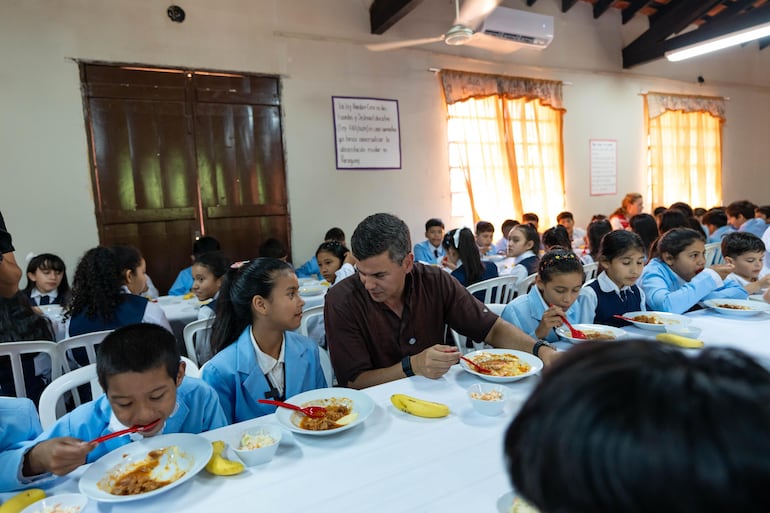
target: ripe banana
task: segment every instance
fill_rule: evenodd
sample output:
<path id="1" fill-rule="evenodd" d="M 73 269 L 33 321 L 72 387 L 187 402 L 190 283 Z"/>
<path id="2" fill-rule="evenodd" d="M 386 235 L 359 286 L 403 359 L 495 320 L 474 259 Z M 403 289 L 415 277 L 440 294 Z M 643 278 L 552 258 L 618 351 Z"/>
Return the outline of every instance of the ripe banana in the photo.
<path id="1" fill-rule="evenodd" d="M 24 491 L 12 497 L 0 506 L 0 513 L 18 513 L 31 504 L 45 498 L 46 496 L 44 490 L 33 488 Z"/>
<path id="2" fill-rule="evenodd" d="M 243 463 L 224 458 L 223 453 L 225 449 L 225 444 L 222 440 L 212 442 L 213 453 L 205 468 L 209 472 L 215 475 L 220 475 L 224 476 L 235 475 L 241 473 L 245 467 Z"/>
<path id="3" fill-rule="evenodd" d="M 422 400 L 403 394 L 395 394 L 391 396 L 391 402 L 397 409 L 416 416 L 430 418 L 438 418 L 447 416 L 450 411 L 448 406 L 444 404 Z"/>
<path id="4" fill-rule="evenodd" d="M 655 337 L 659 341 L 675 345 L 685 348 L 702 348 L 705 344 L 700 340 L 691 338 L 669 333 L 660 333 Z"/>

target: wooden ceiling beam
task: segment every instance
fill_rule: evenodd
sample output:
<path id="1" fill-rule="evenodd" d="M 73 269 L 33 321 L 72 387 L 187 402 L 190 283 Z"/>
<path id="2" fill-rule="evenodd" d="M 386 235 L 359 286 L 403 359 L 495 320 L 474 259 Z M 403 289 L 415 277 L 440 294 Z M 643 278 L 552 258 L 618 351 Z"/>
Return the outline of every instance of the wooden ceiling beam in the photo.
<path id="1" fill-rule="evenodd" d="M 577 2 L 577 0 L 562 0 L 562 5 L 561 9 L 562 13 L 565 13 L 569 11 Z"/>
<path id="2" fill-rule="evenodd" d="M 625 69 L 663 57 L 665 53 L 671 51 L 715 38 L 721 36 L 770 22 L 770 2 L 758 7 L 742 15 L 730 17 L 722 21 L 717 18 L 697 29 L 669 39 L 648 42 L 646 46 L 637 44 L 636 48 L 630 49 L 642 36 L 628 46 L 623 51 L 623 65 Z M 692 0 L 697 3 L 701 0 Z"/>
<path id="3" fill-rule="evenodd" d="M 649 3 L 650 3 L 650 0 L 631 0 L 629 5 L 622 9 L 622 23 L 625 24 L 633 18 L 635 14 Z"/>
<path id="4" fill-rule="evenodd" d="M 612 4 L 614 0 L 597 0 L 593 6 L 593 15 L 594 19 L 598 19 Z"/>
<path id="5" fill-rule="evenodd" d="M 396 23 L 420 4 L 423 0 L 375 0 L 370 7 L 370 25 L 372 34 L 383 34 Z"/>

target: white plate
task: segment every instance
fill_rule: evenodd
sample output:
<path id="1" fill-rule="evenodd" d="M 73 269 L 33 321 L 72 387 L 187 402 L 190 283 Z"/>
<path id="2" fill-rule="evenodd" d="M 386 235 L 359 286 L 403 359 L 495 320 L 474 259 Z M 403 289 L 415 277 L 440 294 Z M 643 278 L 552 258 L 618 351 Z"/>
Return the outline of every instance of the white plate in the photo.
<path id="1" fill-rule="evenodd" d="M 598 324 L 573 324 L 574 328 L 581 331 L 599 333 L 611 336 L 613 340 L 621 338 L 627 335 L 625 331 L 619 328 L 615 327 Z M 560 337 L 574 343 L 579 342 L 583 342 L 591 339 L 580 339 L 572 337 L 568 326 L 562 325 L 555 330 Z"/>
<path id="2" fill-rule="evenodd" d="M 102 502 L 124 502 L 147 498 L 163 493 L 193 478 L 208 462 L 212 453 L 211 443 L 205 438 L 199 435 L 182 433 L 154 436 L 117 448 L 92 464 L 79 480 L 79 491 L 92 499 Z M 141 494 L 121 496 L 112 494 L 98 487 L 98 483 L 109 475 L 134 463 L 145 459 L 150 451 L 172 446 L 178 447 L 181 458 L 163 457 L 157 468 L 159 477 L 164 478 L 163 470 L 172 474 L 179 470 L 186 471 L 183 476 L 163 487 Z"/>
<path id="3" fill-rule="evenodd" d="M 498 262 L 504 260 L 506 257 L 506 255 L 487 255 L 481 258 L 484 261 L 494 262 Z"/>
<path id="4" fill-rule="evenodd" d="M 635 326 L 644 329 L 657 332 L 666 332 L 666 324 L 688 324 L 692 321 L 686 317 L 682 315 L 667 312 L 647 311 L 637 311 L 622 314 L 624 317 L 635 318 L 636 316 L 643 315 L 653 316 L 662 322 L 664 324 L 657 324 L 635 321 L 631 321 Z"/>
<path id="5" fill-rule="evenodd" d="M 750 316 L 765 312 L 770 311 L 770 304 L 748 300 L 728 299 L 710 299 L 703 302 L 704 305 L 721 314 L 733 316 Z M 724 307 L 721 305 L 733 305 L 741 308 L 730 308 Z"/>
<path id="6" fill-rule="evenodd" d="M 70 510 L 79 512 L 82 511 L 89 499 L 84 495 L 75 493 L 67 493 L 47 497 L 28 506 L 21 511 L 21 513 L 43 513 L 45 508 L 53 509 L 58 506 L 62 508 L 74 508 Z"/>
<path id="7" fill-rule="evenodd" d="M 323 294 L 327 289 L 321 285 L 313 285 L 311 286 L 303 286 L 299 288 L 299 292 L 301 296 L 315 296 Z"/>
<path id="8" fill-rule="evenodd" d="M 516 350 L 492 348 L 471 352 L 463 356 L 467 358 L 472 359 L 481 353 L 496 354 L 511 354 L 516 356 L 531 367 L 529 371 L 520 375 L 514 376 L 492 376 L 478 372 L 473 369 L 472 365 L 463 360 L 460 361 L 460 365 L 465 371 L 492 382 L 501 383 L 516 381 L 539 373 L 543 367 L 543 362 L 537 357 L 529 353 Z"/>
<path id="9" fill-rule="evenodd" d="M 352 428 L 364 422 L 374 410 L 375 404 L 368 394 L 358 390 L 336 387 L 318 389 L 307 391 L 287 399 L 288 403 L 300 406 L 318 400 L 336 398 L 349 398 L 352 402 L 352 413 L 358 413 L 358 418 L 349 424 L 335 429 L 319 431 L 313 431 L 300 428 L 299 424 L 302 414 L 286 408 L 278 407 L 276 413 L 277 420 L 285 428 L 296 433 L 314 436 L 326 436 L 342 432 Z"/>

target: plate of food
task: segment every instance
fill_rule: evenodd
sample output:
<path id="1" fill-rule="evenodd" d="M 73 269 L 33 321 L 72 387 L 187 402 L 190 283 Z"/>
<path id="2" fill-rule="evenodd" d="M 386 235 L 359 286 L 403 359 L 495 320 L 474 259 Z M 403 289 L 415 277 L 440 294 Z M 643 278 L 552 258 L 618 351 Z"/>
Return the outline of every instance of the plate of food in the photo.
<path id="1" fill-rule="evenodd" d="M 102 502 L 125 502 L 151 497 L 169 490 L 193 478 L 208 462 L 212 453 L 211 443 L 200 435 L 180 433 L 154 436 L 117 448 L 92 464 L 84 473 L 79 482 L 79 491 L 92 499 Z"/>
<path id="2" fill-rule="evenodd" d="M 495 348 L 470 352 L 464 356 L 479 365 L 492 370 L 491 374 L 479 372 L 473 365 L 464 360 L 460 361 L 461 368 L 470 373 L 492 382 L 502 383 L 516 381 L 539 373 L 543 367 L 543 362 L 538 357 L 522 351 L 507 349 L 499 349 Z"/>
<path id="3" fill-rule="evenodd" d="M 682 315 L 667 312 L 649 311 L 637 311 L 623 314 L 623 317 L 631 319 L 632 324 L 642 329 L 659 332 L 666 332 L 666 325 L 679 324 L 685 325 L 690 323 L 690 319 Z"/>
<path id="4" fill-rule="evenodd" d="M 315 285 L 300 286 L 299 290 L 300 296 L 315 296 L 323 294 L 325 291 L 327 289 L 320 284 Z"/>
<path id="5" fill-rule="evenodd" d="M 497 509 L 498 513 L 539 513 L 539 510 L 512 491 L 510 491 L 500 496 L 497 501 Z"/>
<path id="6" fill-rule="evenodd" d="M 727 299 L 710 299 L 703 302 L 705 306 L 721 314 L 735 316 L 750 316 L 765 312 L 770 312 L 770 304 L 749 300 Z"/>
<path id="7" fill-rule="evenodd" d="M 598 324 L 573 324 L 574 328 L 581 331 L 586 335 L 586 339 L 581 339 L 572 337 L 568 326 L 562 325 L 555 330 L 558 335 L 563 339 L 574 343 L 589 340 L 609 341 L 618 339 L 625 336 L 626 332 L 620 328 Z"/>
<path id="8" fill-rule="evenodd" d="M 314 436 L 326 436 L 345 431 L 363 423 L 374 411 L 375 403 L 365 392 L 347 388 L 334 387 L 318 389 L 307 391 L 287 399 L 286 402 L 302 407 L 313 406 L 322 406 L 326 408 L 327 412 L 323 418 L 313 418 L 307 417 L 301 413 L 285 408 L 277 408 L 276 417 L 279 423 L 284 427 L 295 433 Z"/>
<path id="9" fill-rule="evenodd" d="M 79 513 L 87 504 L 88 498 L 82 494 L 72 493 L 64 493 L 47 497 L 33 503 L 22 510 L 21 513 Z"/>

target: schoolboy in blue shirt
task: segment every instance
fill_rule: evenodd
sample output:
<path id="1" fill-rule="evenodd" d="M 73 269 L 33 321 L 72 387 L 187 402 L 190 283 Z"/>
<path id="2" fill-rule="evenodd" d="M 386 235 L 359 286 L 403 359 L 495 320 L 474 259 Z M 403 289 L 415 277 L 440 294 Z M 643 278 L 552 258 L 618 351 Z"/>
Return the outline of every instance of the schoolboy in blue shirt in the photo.
<path id="1" fill-rule="evenodd" d="M 298 278 L 311 278 L 315 277 L 320 279 L 320 270 L 316 256 L 314 254 L 309 260 L 299 267 L 295 268 L 295 273 Z M 346 245 L 345 240 L 345 233 L 341 228 L 333 227 L 327 231 L 324 237 L 324 242 L 335 241 L 340 242 L 342 245 Z"/>
<path id="2" fill-rule="evenodd" d="M 42 431 L 40 421 L 34 403 L 28 398 L 0 397 L 0 437 L 0 492 L 8 492 L 22 487 L 18 470 L 25 451 L 24 442 L 35 439 Z"/>
<path id="3" fill-rule="evenodd" d="M 722 238 L 729 233 L 736 231 L 727 221 L 727 216 L 722 209 L 715 208 L 710 210 L 705 213 L 702 219 L 703 224 L 706 228 L 707 232 L 707 243 L 721 242 Z"/>
<path id="4" fill-rule="evenodd" d="M 192 265 L 179 272 L 168 293 L 170 295 L 183 295 L 191 292 L 194 281 L 192 273 Z M 219 241 L 213 237 L 208 236 L 204 236 L 194 241 L 191 259 L 194 261 L 196 257 L 204 253 L 212 251 L 217 251 L 221 250 Z"/>
<path id="5" fill-rule="evenodd" d="M 426 240 L 419 243 L 414 246 L 414 256 L 416 261 L 431 264 L 436 264 L 446 255 L 442 244 L 445 226 L 442 220 L 437 218 L 431 218 L 425 224 L 425 232 Z"/>
<path id="6" fill-rule="evenodd" d="M 496 251 L 493 243 L 494 227 L 492 223 L 485 221 L 480 221 L 476 223 L 475 235 L 476 237 L 476 243 L 479 249 L 480 256 L 496 255 Z"/>
<path id="7" fill-rule="evenodd" d="M 752 233 L 758 237 L 762 237 L 766 229 L 766 225 L 764 220 L 760 218 L 755 218 L 755 213 L 756 205 L 746 200 L 732 202 L 727 207 L 725 211 L 728 223 L 741 232 L 747 232 Z"/>
<path id="8" fill-rule="evenodd" d="M 28 451 L 12 472 L 19 472 L 21 485 L 51 473 L 63 476 L 85 463 L 91 463 L 111 451 L 129 443 L 135 438 L 171 433 L 198 433 L 225 426 L 227 422 L 215 392 L 201 380 L 184 376 L 185 363 L 181 361 L 175 338 L 162 327 L 150 324 L 136 324 L 117 329 L 104 339 L 97 355 L 97 377 L 105 393 L 95 400 L 82 405 L 63 417 L 34 440 L 26 444 Z M 143 434 L 118 437 L 99 444 L 90 444 L 89 440 L 135 425 L 147 425 L 158 420 L 157 425 Z"/>

